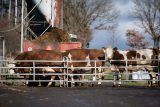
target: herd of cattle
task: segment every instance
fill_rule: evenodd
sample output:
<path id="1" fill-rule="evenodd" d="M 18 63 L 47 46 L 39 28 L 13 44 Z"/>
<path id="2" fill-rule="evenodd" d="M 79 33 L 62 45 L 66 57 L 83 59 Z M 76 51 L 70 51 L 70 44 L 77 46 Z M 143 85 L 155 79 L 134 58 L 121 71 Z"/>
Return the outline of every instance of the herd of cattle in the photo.
<path id="1" fill-rule="evenodd" d="M 122 75 L 119 73 L 122 73 L 127 70 L 130 72 L 137 71 L 140 69 L 148 72 L 151 80 L 153 80 L 148 82 L 149 84 L 147 85 L 152 86 L 154 82 L 155 84 L 155 80 L 159 80 L 160 60 L 159 62 L 160 56 L 160 50 L 158 49 L 153 49 L 155 48 L 150 49 L 146 49 L 134 50 L 125 51 L 119 50 L 115 47 L 116 48 L 107 48 L 106 52 L 107 56 L 107 58 L 113 60 L 109 63 L 114 66 L 111 66 L 111 70 L 115 72 L 118 72 L 117 77 L 117 79 L 121 79 Z M 128 69 L 121 67 L 122 66 L 127 66 L 128 68 Z M 156 83 L 159 85 L 159 82 Z M 136 68 L 133 67 L 137 66 L 136 67 Z M 137 67 L 138 66 L 140 67 Z M 132 69 L 129 69 L 130 68 Z M 119 74 L 121 75 L 118 75 Z"/>
<path id="2" fill-rule="evenodd" d="M 63 73 L 64 70 L 62 70 L 66 65 L 70 68 L 68 71 L 68 73 L 73 74 L 79 72 L 81 73 L 84 69 L 78 67 L 89 67 L 94 66 L 94 62 L 91 62 L 91 60 L 99 60 L 99 57 L 101 60 L 104 56 L 104 52 L 102 50 L 92 49 L 74 49 L 72 50 L 68 50 L 64 52 L 59 52 L 52 50 L 37 50 L 21 53 L 23 54 L 18 55 L 15 59 L 16 60 L 51 60 L 48 62 L 35 62 L 35 65 L 36 67 L 41 66 L 46 66 L 47 68 L 40 69 L 36 69 L 36 72 L 42 73 L 43 72 L 59 73 Z M 16 63 L 16 67 L 33 67 L 33 63 L 32 62 L 28 62 L 24 61 L 25 62 L 18 62 Z M 28 68 L 29 69 L 23 68 L 17 68 L 19 69 L 15 69 L 15 73 L 25 73 L 32 72 L 32 69 Z M 96 64 L 97 68 L 99 66 L 102 66 L 102 62 L 101 61 L 97 61 Z M 36 76 L 37 78 L 35 79 L 41 79 L 44 77 L 40 76 Z M 52 75 L 51 78 L 53 80 L 57 77 L 54 75 Z M 45 82 L 42 82 L 41 85 L 46 85 Z M 84 60 L 84 62 L 79 62 L 79 60 Z M 78 60 L 78 62 L 75 62 L 75 60 Z M 58 67 L 56 68 L 50 68 L 52 67 Z M 60 76 L 59 78 L 64 78 Z M 55 62 L 50 62 L 50 61 L 54 61 Z M 67 62 L 64 60 L 68 60 Z M 62 67 L 62 69 L 59 68 Z M 93 69 L 90 70 L 93 71 Z M 48 77 L 49 76 L 45 77 L 48 78 Z M 72 77 L 71 79 L 73 79 Z"/>
<path id="3" fill-rule="evenodd" d="M 150 65 L 154 68 L 151 70 L 146 67 L 142 67 L 150 73 L 151 79 L 154 77 L 151 72 L 155 72 L 154 73 L 157 79 L 159 79 L 160 61 L 158 60 L 160 56 L 160 51 L 157 49 L 149 49 L 133 50 L 125 51 L 119 50 L 116 48 L 103 48 L 102 50 L 94 49 L 76 49 L 68 50 L 64 52 L 59 52 L 52 50 L 36 50 L 22 53 L 18 55 L 15 59 L 16 63 L 15 62 L 16 67 L 20 67 L 19 68 L 15 68 L 14 71 L 16 73 L 29 73 L 33 72 L 33 69 L 30 69 L 34 66 L 39 67 L 43 66 L 45 68 L 40 68 L 35 71 L 37 73 L 49 72 L 50 73 L 64 73 L 66 65 L 68 68 L 67 72 L 70 74 L 74 74 L 76 73 L 80 74 L 89 69 L 90 72 L 94 74 L 95 72 L 93 71 L 97 70 L 101 75 L 98 77 L 100 82 L 102 78 L 103 80 L 102 72 L 106 70 L 99 69 L 105 66 L 106 61 L 110 62 L 110 70 L 114 72 L 115 79 L 117 80 L 121 79 L 121 75 L 127 69 L 123 66 L 131 66 L 140 65 L 138 66 L 147 65 L 145 64 Z M 55 75 L 45 76 L 41 75 L 37 75 L 35 79 L 37 80 L 48 79 L 54 80 L 58 77 Z M 45 86 L 50 85 L 51 85 L 51 82 L 41 82 L 41 85 Z M 63 79 L 66 77 L 63 75 L 59 75 L 59 79 Z M 28 60 L 34 60 L 35 62 L 33 66 L 33 62 L 29 62 Z M 79 78 L 79 79 L 83 79 L 84 78 L 81 74 Z M 153 81 L 150 81 L 149 84 L 151 87 Z M 74 80 L 73 76 L 68 77 L 72 80 L 73 78 Z M 135 70 L 131 69 L 133 70 L 129 70 L 129 72 L 136 71 Z M 30 79 L 33 79 L 33 76 L 29 76 Z M 40 60 L 45 60 L 45 62 L 41 61 L 37 61 Z M 24 75 L 25 79 L 26 78 L 28 76 Z M 33 81 L 28 84 L 33 84 Z M 93 77 L 93 81 L 95 79 L 94 75 Z M 36 83 L 37 86 L 40 83 Z M 115 82 L 114 85 L 118 85 Z M 21 61 L 21 60 L 25 60 L 26 61 Z M 27 68 L 23 68 L 23 67 L 27 67 Z M 92 61 L 95 60 L 96 62 Z M 83 62 L 80 61 L 83 60 Z M 134 60 L 136 59 L 137 61 Z"/>

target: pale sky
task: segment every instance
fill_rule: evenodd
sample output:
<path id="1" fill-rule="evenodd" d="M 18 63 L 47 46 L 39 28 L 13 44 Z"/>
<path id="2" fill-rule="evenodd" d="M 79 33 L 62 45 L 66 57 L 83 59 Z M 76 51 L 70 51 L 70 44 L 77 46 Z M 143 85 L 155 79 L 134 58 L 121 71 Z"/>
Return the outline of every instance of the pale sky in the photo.
<path id="1" fill-rule="evenodd" d="M 120 15 L 117 20 L 118 20 L 118 26 L 116 36 L 117 39 L 116 40 L 115 46 L 119 47 L 118 48 L 123 50 L 128 49 L 128 46 L 126 44 L 126 39 L 125 34 L 127 29 L 135 28 L 136 29 L 140 30 L 140 28 L 138 28 L 136 22 L 137 24 L 136 20 L 130 17 L 131 13 L 132 10 L 134 6 L 132 2 L 132 0 L 114 0 L 116 8 L 120 11 Z M 93 39 L 90 43 L 90 48 L 99 48 L 99 49 L 104 46 L 105 47 L 110 46 L 111 44 L 111 33 L 110 35 L 109 31 L 94 31 L 93 34 Z"/>

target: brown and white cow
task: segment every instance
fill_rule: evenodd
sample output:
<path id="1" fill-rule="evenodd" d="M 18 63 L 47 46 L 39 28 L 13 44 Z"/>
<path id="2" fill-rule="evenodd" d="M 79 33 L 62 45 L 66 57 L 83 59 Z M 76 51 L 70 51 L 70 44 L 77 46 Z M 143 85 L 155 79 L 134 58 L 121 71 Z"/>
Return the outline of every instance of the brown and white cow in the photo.
<path id="1" fill-rule="evenodd" d="M 158 53 L 156 49 L 145 49 L 135 50 L 123 51 L 119 50 L 116 48 L 107 48 L 106 53 L 108 59 L 112 60 L 111 63 L 111 70 L 114 71 L 115 71 L 116 78 L 113 79 L 119 79 L 123 76 L 119 75 L 119 73 L 123 73 L 126 69 L 125 70 L 125 66 L 129 66 L 129 69 L 130 67 L 130 66 L 137 65 L 141 65 L 148 64 L 154 66 L 152 65 L 157 66 L 158 66 L 158 62 L 153 61 L 151 60 L 157 58 L 156 56 L 160 55 L 159 54 L 159 50 Z M 145 67 L 146 71 L 147 70 L 149 69 Z M 133 71 L 133 69 L 131 69 L 129 70 Z M 157 72 L 159 71 L 155 71 L 153 72 Z M 115 82 L 114 85 L 116 84 Z M 127 64 L 126 62 L 127 60 Z M 153 77 L 152 75 L 151 77 Z"/>
<path id="2" fill-rule="evenodd" d="M 73 73 L 74 73 L 78 71 L 80 72 L 78 73 L 82 73 L 83 70 L 91 70 L 93 74 L 94 72 L 92 71 L 96 69 L 92 67 L 96 67 L 94 66 L 99 67 L 103 66 L 102 65 L 102 61 L 101 60 L 99 60 L 104 58 L 104 52 L 102 50 L 94 49 L 73 49 L 71 50 L 67 50 L 67 51 L 63 53 L 63 56 L 68 58 L 68 67 L 72 68 L 69 70 Z M 96 60 L 96 63 L 91 61 Z M 87 67 L 91 67 L 89 68 L 87 68 Z M 93 77 L 94 79 L 96 78 L 94 77 Z M 81 79 L 83 78 L 82 76 Z M 84 67 L 85 67 L 86 67 L 85 69 Z M 99 84 L 101 84 L 100 82 Z"/>
<path id="3" fill-rule="evenodd" d="M 63 66 L 63 62 L 36 62 L 36 60 L 39 60 L 59 61 L 63 59 L 62 57 L 62 53 L 60 52 L 55 51 L 51 50 L 35 50 L 33 51 L 25 52 L 18 55 L 15 59 L 15 62 L 17 59 L 16 65 L 15 63 L 16 67 L 33 67 L 33 62 L 31 62 L 34 61 L 35 59 L 35 67 L 41 66 L 45 66 L 47 67 L 49 66 L 56 67 L 54 66 L 59 67 Z M 47 72 L 56 73 L 63 72 L 60 69 L 56 68 L 52 69 L 46 68 L 42 69 L 44 70 L 40 69 L 35 69 L 36 71 L 36 73 L 42 73 L 42 71 Z M 33 72 L 33 69 L 29 68 L 25 69 L 27 68 L 17 68 L 19 69 L 15 69 L 15 73 L 29 73 Z M 37 79 L 41 78 L 41 76 L 36 76 L 36 80 Z M 45 85 L 47 83 L 42 82 L 41 85 Z M 55 75 L 54 76 L 53 74 L 52 79 L 55 79 Z M 28 61 L 20 61 L 21 60 L 28 60 Z M 36 84 L 37 85 L 38 85 L 37 81 Z M 32 78 L 31 75 L 30 78 Z M 31 61 L 29 61 L 30 60 L 33 60 Z M 48 79 L 48 76 L 47 77 Z"/>

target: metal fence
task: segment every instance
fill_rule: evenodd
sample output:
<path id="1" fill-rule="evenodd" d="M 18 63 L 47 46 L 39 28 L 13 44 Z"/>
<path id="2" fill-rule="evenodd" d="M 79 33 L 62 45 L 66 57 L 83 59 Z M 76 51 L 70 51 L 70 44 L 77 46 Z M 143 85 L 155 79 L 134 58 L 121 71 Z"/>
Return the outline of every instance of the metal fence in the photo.
<path id="1" fill-rule="evenodd" d="M 124 68 L 125 70 L 125 72 L 116 74 L 116 72 L 112 72 L 111 69 L 112 69 L 112 65 L 109 63 L 112 61 L 118 61 L 116 60 L 112 60 L 109 62 L 105 62 L 105 66 L 101 67 L 96 64 L 98 60 L 91 60 L 90 62 L 95 63 L 91 66 L 83 67 L 85 66 L 78 67 L 68 66 L 69 63 L 71 63 L 69 60 L 58 61 L 40 60 L 0 60 L 0 82 L 63 82 L 68 88 L 68 84 L 77 82 L 80 83 L 96 83 L 98 84 L 100 82 L 104 83 L 109 82 L 115 83 L 113 82 L 121 83 L 119 82 L 139 81 L 149 81 L 154 82 L 156 83 L 160 81 L 160 72 L 159 59 L 158 62 L 158 66 L 142 65 L 128 66 L 128 61 L 138 61 L 136 60 L 122 60 L 126 62 L 126 64 L 127 65 L 118 67 L 118 69 L 120 68 Z M 65 63 L 61 66 L 36 66 L 37 63 L 41 63 L 52 62 L 60 62 Z M 153 73 L 154 72 L 140 72 L 139 68 L 152 68 L 151 71 L 155 68 L 158 70 L 154 75 L 156 75 L 154 80 L 153 81 L 150 77 L 150 75 L 153 75 Z M 47 79 L 47 80 L 40 78 L 36 78 L 40 76 L 45 76 L 43 77 L 50 76 L 55 76 L 64 77 L 59 80 L 51 80 Z M 32 66 L 26 66 L 16 67 L 14 64 L 18 62 L 25 62 L 29 63 L 30 62 Z M 76 71 L 82 69 L 84 70 L 85 68 L 85 73 L 73 73 L 69 71 L 74 69 L 75 72 Z M 60 69 L 60 72 L 56 72 L 50 71 L 52 72 L 46 71 L 41 70 L 43 69 Z M 121 75 L 119 74 L 123 74 L 123 78 L 119 80 L 114 78 L 115 75 Z M 81 80 L 72 78 L 75 76 L 80 76 L 85 77 Z M 71 62 L 88 62 L 85 60 L 79 60 L 77 61 L 73 61 Z M 16 70 L 20 70 L 19 71 L 18 73 L 13 72 Z M 95 71 L 91 73 L 91 69 Z M 100 79 L 103 75 L 104 79 Z M 22 73 L 21 69 L 25 71 Z M 100 68 L 103 71 L 99 71 Z M 130 78 L 130 75 L 132 75 L 132 78 Z M 136 72 L 139 71 L 138 73 Z"/>

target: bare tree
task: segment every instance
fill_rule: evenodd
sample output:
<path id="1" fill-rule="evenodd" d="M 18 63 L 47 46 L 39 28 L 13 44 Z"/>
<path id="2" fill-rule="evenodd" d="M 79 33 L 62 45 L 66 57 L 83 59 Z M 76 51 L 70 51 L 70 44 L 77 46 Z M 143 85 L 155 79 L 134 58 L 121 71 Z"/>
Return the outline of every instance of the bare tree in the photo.
<path id="1" fill-rule="evenodd" d="M 135 9 L 133 11 L 134 14 L 133 14 L 135 18 L 136 18 L 141 22 L 139 23 L 143 26 L 140 26 L 145 29 L 146 32 L 150 34 L 154 42 L 154 48 L 159 48 L 160 36 L 160 0 L 133 0 L 133 2 L 135 5 Z"/>
<path id="2" fill-rule="evenodd" d="M 146 47 L 148 43 L 145 39 L 145 37 L 140 33 L 138 33 L 140 32 L 133 29 L 129 29 L 129 31 L 128 29 L 126 34 L 127 38 L 127 45 L 133 48 L 134 49 L 139 49 L 146 48 Z"/>
<path id="3" fill-rule="evenodd" d="M 6 17 L 8 17 L 7 13 L 3 18 L 4 19 L 0 19 L 0 27 L 1 25 L 0 31 L 0 35 L 3 36 L 4 36 L 6 49 L 5 48 L 6 52 L 6 56 L 11 57 L 15 56 L 16 54 L 20 52 L 20 38 L 19 27 L 14 27 L 10 25 L 10 24 L 12 20 L 10 20 Z"/>
<path id="4" fill-rule="evenodd" d="M 117 11 L 115 10 L 113 5 L 112 0 L 64 0 L 64 19 L 63 17 L 64 23 L 64 29 L 70 32 L 78 35 L 79 39 L 84 45 L 93 38 L 91 36 L 92 32 L 92 29 L 105 30 L 109 28 L 112 24 L 114 20 L 118 15 Z"/>
<path id="5" fill-rule="evenodd" d="M 110 43 L 112 47 L 116 47 L 116 44 L 118 40 L 117 38 L 118 38 L 117 32 L 118 33 L 117 31 L 118 23 L 113 24 L 110 28 L 109 26 L 110 36 L 111 36 L 109 40 L 107 41 Z"/>

